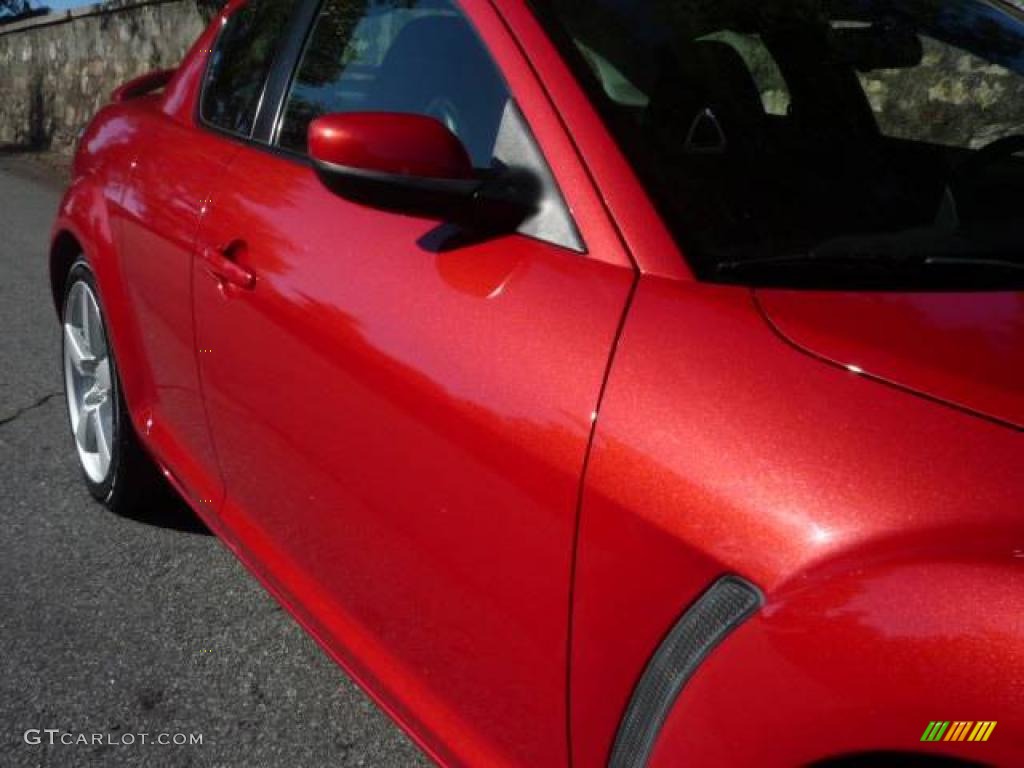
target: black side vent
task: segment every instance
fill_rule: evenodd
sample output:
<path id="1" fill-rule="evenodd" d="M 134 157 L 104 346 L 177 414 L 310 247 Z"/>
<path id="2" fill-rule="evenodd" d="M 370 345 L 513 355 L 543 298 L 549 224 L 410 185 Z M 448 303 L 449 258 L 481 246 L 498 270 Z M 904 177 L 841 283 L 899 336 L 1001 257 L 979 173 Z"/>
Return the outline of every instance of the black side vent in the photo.
<path id="1" fill-rule="evenodd" d="M 659 732 L 679 693 L 705 657 L 734 629 L 762 604 L 762 595 L 757 588 L 736 576 L 728 575 L 720 578 L 688 609 L 654 653 L 639 681 L 619 728 L 608 768 L 644 768 Z"/>

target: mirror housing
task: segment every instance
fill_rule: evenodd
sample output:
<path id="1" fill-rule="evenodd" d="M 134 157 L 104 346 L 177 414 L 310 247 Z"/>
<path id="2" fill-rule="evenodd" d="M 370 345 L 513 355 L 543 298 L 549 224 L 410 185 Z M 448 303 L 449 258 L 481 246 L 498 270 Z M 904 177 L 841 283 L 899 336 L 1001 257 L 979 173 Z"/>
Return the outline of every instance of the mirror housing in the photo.
<path id="1" fill-rule="evenodd" d="M 467 151 L 457 137 L 439 121 L 426 116 L 398 113 L 364 112 L 325 115 L 313 120 L 308 129 L 308 151 L 314 167 L 321 181 L 336 194 L 377 208 L 444 218 L 456 218 L 470 206 L 483 184 L 476 175 Z"/>

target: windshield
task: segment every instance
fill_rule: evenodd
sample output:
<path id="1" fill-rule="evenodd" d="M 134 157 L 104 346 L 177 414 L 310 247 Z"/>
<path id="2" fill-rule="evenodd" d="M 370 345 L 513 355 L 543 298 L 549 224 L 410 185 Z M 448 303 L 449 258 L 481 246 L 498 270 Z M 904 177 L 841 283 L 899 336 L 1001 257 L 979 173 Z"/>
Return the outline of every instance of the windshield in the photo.
<path id="1" fill-rule="evenodd" d="M 704 279 L 751 284 L 784 283 L 858 287 L 867 274 L 869 286 L 920 289 L 1021 288 L 1024 263 L 1024 15 L 1002 3 L 967 0 L 760 0 L 537 0 L 535 8 L 578 73 L 670 225 L 697 274 Z"/>

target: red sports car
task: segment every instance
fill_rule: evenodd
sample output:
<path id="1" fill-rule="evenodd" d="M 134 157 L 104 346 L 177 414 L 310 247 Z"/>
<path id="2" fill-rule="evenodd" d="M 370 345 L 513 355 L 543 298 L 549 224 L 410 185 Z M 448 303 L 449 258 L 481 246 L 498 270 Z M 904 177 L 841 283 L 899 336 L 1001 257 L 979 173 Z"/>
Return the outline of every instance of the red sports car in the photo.
<path id="1" fill-rule="evenodd" d="M 450 766 L 716 766 L 1024 764 L 1024 156 L 1024 13 L 999 0 L 534 0 L 232 0 L 178 67 L 124 84 L 82 135 L 51 243 L 52 292 L 64 329 L 63 363 L 73 440 L 91 493 L 116 511 L 144 502 L 161 473 L 262 582 L 438 763 Z"/>

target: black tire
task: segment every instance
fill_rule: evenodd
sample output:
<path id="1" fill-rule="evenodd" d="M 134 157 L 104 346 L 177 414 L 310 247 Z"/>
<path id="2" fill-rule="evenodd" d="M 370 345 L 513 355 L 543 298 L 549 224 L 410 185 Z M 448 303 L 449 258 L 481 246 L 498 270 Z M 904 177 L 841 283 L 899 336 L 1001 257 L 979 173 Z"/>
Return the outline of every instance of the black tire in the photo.
<path id="1" fill-rule="evenodd" d="M 76 283 L 85 282 L 96 298 L 102 322 L 102 332 L 107 342 L 112 395 L 113 432 L 111 441 L 110 462 L 105 476 L 98 482 L 89 476 L 82 462 L 73 433 L 72 441 L 84 480 L 91 495 L 114 512 L 130 516 L 149 495 L 162 490 L 162 479 L 154 463 L 140 443 L 133 426 L 125 403 L 114 352 L 106 330 L 107 324 L 98 287 L 91 269 L 83 258 L 79 257 L 70 268 L 65 284 L 61 313 L 62 328 L 66 316 L 69 296 Z M 63 375 L 64 346 L 67 342 L 63 332 L 61 353 L 62 377 L 65 381 L 65 399 L 70 418 L 71 402 L 67 387 L 67 381 Z"/>

